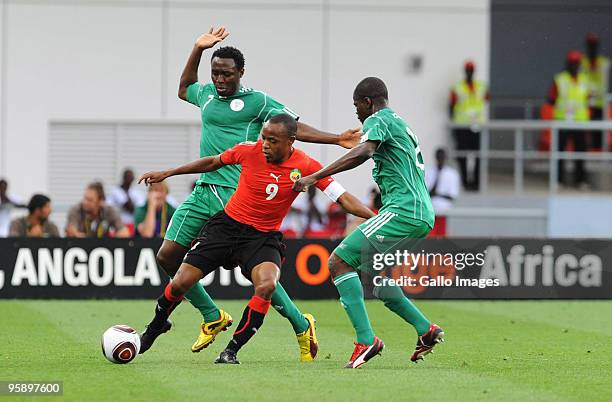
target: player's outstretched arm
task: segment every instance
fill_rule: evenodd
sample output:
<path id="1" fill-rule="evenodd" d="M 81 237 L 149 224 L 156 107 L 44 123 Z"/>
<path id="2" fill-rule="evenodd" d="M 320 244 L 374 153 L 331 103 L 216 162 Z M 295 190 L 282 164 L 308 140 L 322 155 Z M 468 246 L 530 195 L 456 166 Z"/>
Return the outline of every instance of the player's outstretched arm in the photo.
<path id="1" fill-rule="evenodd" d="M 345 148 L 350 149 L 359 144 L 362 132 L 361 134 L 360 128 L 350 129 L 345 131 L 339 135 L 329 133 L 321 131 L 304 123 L 298 122 L 297 140 L 305 142 L 340 145 Z"/>
<path id="2" fill-rule="evenodd" d="M 379 143 L 378 141 L 374 141 L 368 140 L 359 145 L 351 150 L 331 164 L 315 173 L 309 176 L 304 177 L 294 183 L 293 189 L 296 191 L 305 191 L 320 180 L 326 177 L 331 176 L 337 173 L 352 169 L 362 164 L 367 160 L 372 157 Z"/>
<path id="3" fill-rule="evenodd" d="M 178 94 L 178 97 L 183 100 L 187 100 L 187 88 L 192 84 L 198 81 L 198 69 L 203 51 L 212 47 L 217 43 L 225 39 L 230 34 L 223 25 L 222 26 L 218 28 L 211 27 L 208 33 L 202 34 L 197 40 L 185 66 L 180 79 Z"/>
<path id="4" fill-rule="evenodd" d="M 376 215 L 366 206 L 353 195 L 348 192 L 344 192 L 338 199 L 337 201 L 347 213 L 366 219 L 368 219 Z"/>
<path id="5" fill-rule="evenodd" d="M 205 157 L 181 166 L 163 171 L 158 171 L 148 172 L 144 174 L 139 178 L 138 183 L 144 182 L 147 185 L 160 182 L 169 177 L 178 175 L 198 173 L 204 173 L 214 171 L 225 165 L 221 161 L 220 155 Z"/>

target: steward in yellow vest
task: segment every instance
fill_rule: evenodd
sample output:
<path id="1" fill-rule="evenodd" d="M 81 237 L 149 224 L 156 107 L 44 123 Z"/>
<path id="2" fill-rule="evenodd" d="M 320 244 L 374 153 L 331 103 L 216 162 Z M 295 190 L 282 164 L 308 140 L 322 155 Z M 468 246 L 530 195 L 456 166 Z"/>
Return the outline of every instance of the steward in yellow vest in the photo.
<path id="1" fill-rule="evenodd" d="M 565 70 L 555 75 L 553 82 L 549 91 L 548 101 L 554 108 L 554 119 L 578 122 L 589 120 L 589 114 L 588 100 L 589 96 L 588 87 L 588 80 L 585 74 L 579 71 L 582 56 L 580 52 L 574 50 L 567 53 Z M 560 129 L 558 139 L 558 151 L 567 151 L 568 140 L 572 142 L 575 152 L 586 152 L 586 134 L 585 130 Z M 574 184 L 579 187 L 587 187 L 587 177 L 584 160 L 576 159 L 575 166 Z M 567 184 L 564 167 L 564 162 L 561 158 L 558 162 L 558 179 L 560 183 Z"/>
<path id="2" fill-rule="evenodd" d="M 477 153 L 480 148 L 480 135 L 478 126 L 486 121 L 486 104 L 489 99 L 488 89 L 484 83 L 474 80 L 475 64 L 471 61 L 467 61 L 464 66 L 465 78 L 452 87 L 450 98 L 450 113 L 453 124 L 470 124 L 471 128 L 453 129 L 453 133 L 458 151 L 475 151 L 466 156 L 461 156 L 457 158 L 463 186 L 467 191 L 477 191 L 479 187 L 479 159 Z"/>
<path id="3" fill-rule="evenodd" d="M 486 103 L 488 99 L 488 93 L 486 85 L 482 82 L 473 79 L 474 71 L 475 67 L 473 62 L 469 61 L 465 63 L 465 70 L 466 78 L 458 82 L 453 88 L 451 94 L 451 113 L 453 123 L 460 124 L 481 124 L 485 122 L 486 116 Z"/>
<path id="4" fill-rule="evenodd" d="M 554 116 L 556 120 L 579 121 L 585 121 L 589 120 L 589 115 L 588 100 L 589 96 L 588 87 L 588 80 L 586 75 L 582 73 L 573 74 L 566 70 L 555 75 L 554 82 L 556 88 L 557 94 L 554 104 Z"/>
<path id="5" fill-rule="evenodd" d="M 589 94 L 589 106 L 592 108 L 604 109 L 606 105 L 606 95 L 608 91 L 609 81 L 610 60 L 606 57 L 599 54 L 599 38 L 596 34 L 590 33 L 587 37 L 587 48 L 586 55 L 581 60 L 581 72 L 585 74 L 588 80 Z"/>
<path id="6" fill-rule="evenodd" d="M 599 54 L 599 37 L 593 33 L 588 33 L 586 40 L 586 54 L 581 61 L 581 71 L 587 76 L 589 91 L 590 120 L 603 120 L 608 108 L 606 97 L 609 87 L 610 59 Z M 591 139 L 590 144 L 592 149 L 600 150 L 602 147 L 602 140 L 603 132 L 600 130 L 592 130 L 590 133 Z"/>

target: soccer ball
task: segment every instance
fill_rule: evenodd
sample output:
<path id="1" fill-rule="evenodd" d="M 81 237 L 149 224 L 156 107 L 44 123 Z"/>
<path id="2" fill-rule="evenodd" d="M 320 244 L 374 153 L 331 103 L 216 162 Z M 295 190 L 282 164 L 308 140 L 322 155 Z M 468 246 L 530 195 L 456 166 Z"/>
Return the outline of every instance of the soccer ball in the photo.
<path id="1" fill-rule="evenodd" d="M 101 338 L 102 353 L 111 363 L 122 364 L 128 363 L 134 359 L 139 352 L 140 348 L 140 338 L 137 332 L 132 328 L 126 325 L 114 325 L 105 331 Z"/>

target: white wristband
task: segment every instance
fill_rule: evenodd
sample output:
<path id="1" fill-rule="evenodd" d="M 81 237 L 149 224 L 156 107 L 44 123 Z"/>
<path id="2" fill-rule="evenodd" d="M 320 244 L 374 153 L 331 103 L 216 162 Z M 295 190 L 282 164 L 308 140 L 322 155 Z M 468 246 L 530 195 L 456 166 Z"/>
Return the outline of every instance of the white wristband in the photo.
<path id="1" fill-rule="evenodd" d="M 336 181 L 332 181 L 327 187 L 324 191 L 324 192 L 332 201 L 337 202 L 338 198 L 343 194 L 347 191 L 346 190 L 341 184 Z"/>

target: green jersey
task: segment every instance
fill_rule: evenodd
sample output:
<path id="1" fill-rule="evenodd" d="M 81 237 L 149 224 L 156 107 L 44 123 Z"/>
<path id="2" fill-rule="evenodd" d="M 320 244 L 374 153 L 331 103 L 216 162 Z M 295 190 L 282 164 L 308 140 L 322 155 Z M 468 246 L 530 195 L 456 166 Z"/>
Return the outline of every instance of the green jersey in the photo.
<path id="1" fill-rule="evenodd" d="M 219 155 L 239 143 L 246 141 L 256 141 L 264 123 L 274 115 L 284 113 L 292 116 L 297 119 L 298 115 L 282 104 L 270 97 L 266 93 L 241 86 L 235 94 L 227 97 L 219 96 L 213 83 L 204 84 L 194 83 L 187 88 L 187 100 L 200 108 L 202 124 L 200 146 L 200 157 Z M 216 171 L 202 174 L 197 182 L 235 188 L 238 182 L 240 171 L 240 165 L 227 165 Z"/>
<path id="2" fill-rule="evenodd" d="M 363 124 L 363 133 L 362 142 L 369 140 L 378 141 L 379 145 L 373 155 L 375 166 L 372 172 L 373 178 L 380 188 L 383 207 L 381 208 L 398 212 L 405 216 L 426 222 L 429 226 L 433 227 L 435 217 L 429 194 L 424 179 L 424 162 L 416 135 L 411 131 L 406 122 L 389 108 L 385 108 L 368 117 Z"/>

